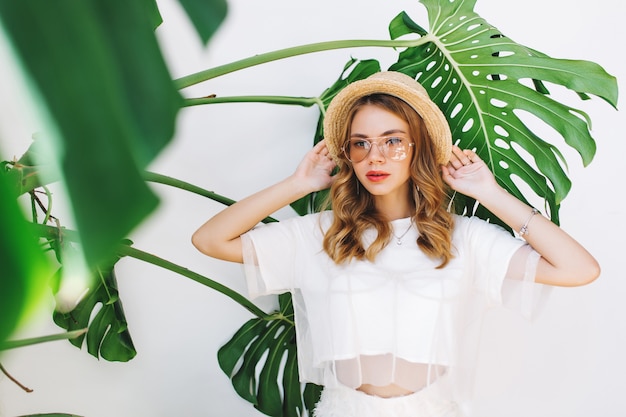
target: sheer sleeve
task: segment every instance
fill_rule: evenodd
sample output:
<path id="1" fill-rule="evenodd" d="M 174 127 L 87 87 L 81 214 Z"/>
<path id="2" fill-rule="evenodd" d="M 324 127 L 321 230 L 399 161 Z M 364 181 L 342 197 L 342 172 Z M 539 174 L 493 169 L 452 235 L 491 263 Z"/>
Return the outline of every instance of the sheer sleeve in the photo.
<path id="1" fill-rule="evenodd" d="M 459 229 L 465 233 L 466 252 L 470 253 L 471 267 L 475 289 L 484 294 L 489 305 L 501 305 L 508 309 L 517 311 L 529 319 L 535 316 L 544 303 L 549 290 L 542 285 L 535 282 L 536 271 L 540 256 L 536 251 L 523 240 L 515 237 L 499 226 L 489 223 L 477 218 L 464 218 L 460 221 Z"/>
<path id="2" fill-rule="evenodd" d="M 268 293 L 265 283 L 263 282 L 253 240 L 251 235 L 249 232 L 241 236 L 242 242 L 242 250 L 244 270 L 247 283 L 248 293 L 249 297 L 253 299 Z"/>
<path id="3" fill-rule="evenodd" d="M 295 248 L 296 244 L 293 228 L 294 224 L 290 221 L 261 225 L 241 236 L 242 242 L 242 253 L 245 273 L 250 299 L 264 295 L 285 293 L 293 288 Z"/>
<path id="4" fill-rule="evenodd" d="M 297 286 L 296 280 L 302 275 L 302 269 L 308 258 L 315 250 L 320 234 L 317 215 L 307 215 L 294 217 L 283 221 L 259 226 L 242 235 L 242 252 L 244 268 L 250 298 L 255 298 L 262 295 L 279 294 L 294 290 Z"/>
<path id="5" fill-rule="evenodd" d="M 511 260 L 503 284 L 502 292 L 503 302 L 503 306 L 512 310 L 519 311 L 523 317 L 530 320 L 537 316 L 545 304 L 550 293 L 550 286 L 543 285 L 535 282 L 535 278 L 538 264 L 541 257 L 530 245 L 526 244 L 516 251 Z"/>
<path id="6" fill-rule="evenodd" d="M 524 245 L 525 241 L 516 238 L 500 226 L 490 223 L 476 217 L 456 217 L 455 233 L 459 233 L 458 244 L 459 256 L 465 259 L 465 263 L 472 280 L 475 291 L 484 296 L 488 305 L 502 305 L 502 285 L 511 261 L 518 249 Z"/>

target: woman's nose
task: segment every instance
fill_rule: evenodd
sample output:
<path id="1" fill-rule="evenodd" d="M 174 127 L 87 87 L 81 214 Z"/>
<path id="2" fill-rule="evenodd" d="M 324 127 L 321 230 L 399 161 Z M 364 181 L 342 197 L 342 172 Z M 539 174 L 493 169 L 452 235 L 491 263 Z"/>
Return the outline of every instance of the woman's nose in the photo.
<path id="1" fill-rule="evenodd" d="M 372 143 L 370 150 L 367 156 L 370 163 L 380 162 L 384 162 L 385 161 L 385 157 L 378 143 Z"/>

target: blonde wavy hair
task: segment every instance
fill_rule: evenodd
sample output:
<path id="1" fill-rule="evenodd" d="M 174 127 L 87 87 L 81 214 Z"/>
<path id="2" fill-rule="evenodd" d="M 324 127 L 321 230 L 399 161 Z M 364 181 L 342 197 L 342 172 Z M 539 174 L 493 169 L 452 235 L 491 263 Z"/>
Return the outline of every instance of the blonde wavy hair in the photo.
<path id="1" fill-rule="evenodd" d="M 366 105 L 375 105 L 392 112 L 409 124 L 409 133 L 415 144 L 411 157 L 409 187 L 409 198 L 415 208 L 412 218 L 419 231 L 417 245 L 429 258 L 441 260 L 437 268 L 444 268 L 452 257 L 451 247 L 453 223 L 452 215 L 446 210 L 447 188 L 442 179 L 434 147 L 420 115 L 401 99 L 385 94 L 374 94 L 362 98 L 355 103 L 348 116 L 348 122 L 343 136 L 345 145 L 350 136 L 350 129 L 354 116 L 360 108 Z M 333 208 L 334 220 L 323 239 L 323 248 L 335 263 L 340 264 L 355 259 L 373 261 L 378 253 L 389 243 L 392 233 L 388 220 L 375 209 L 374 200 L 371 194 L 360 185 L 350 162 L 342 154 L 337 156 L 338 171 L 329 193 L 327 204 Z M 373 227 L 377 232 L 377 237 L 369 247 L 364 248 L 361 242 L 362 233 Z"/>

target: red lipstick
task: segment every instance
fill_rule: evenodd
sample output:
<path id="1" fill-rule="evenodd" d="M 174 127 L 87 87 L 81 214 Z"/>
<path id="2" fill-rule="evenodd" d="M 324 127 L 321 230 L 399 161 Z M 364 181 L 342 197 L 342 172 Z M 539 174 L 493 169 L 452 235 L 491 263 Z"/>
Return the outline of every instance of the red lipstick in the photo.
<path id="1" fill-rule="evenodd" d="M 370 181 L 375 182 L 380 182 L 384 180 L 390 176 L 390 174 L 388 173 L 383 171 L 371 170 L 366 173 L 366 176 Z"/>

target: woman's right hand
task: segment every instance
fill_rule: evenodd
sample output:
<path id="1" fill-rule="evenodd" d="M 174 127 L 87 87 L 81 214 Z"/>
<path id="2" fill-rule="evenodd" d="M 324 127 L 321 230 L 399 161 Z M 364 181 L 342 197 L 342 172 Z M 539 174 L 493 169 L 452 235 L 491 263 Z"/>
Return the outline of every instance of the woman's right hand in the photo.
<path id="1" fill-rule="evenodd" d="M 279 209 L 288 205 L 312 192 L 321 190 L 329 187 L 333 179 L 331 174 L 335 164 L 330 157 L 324 141 L 319 141 L 304 157 L 293 174 L 284 180 L 239 201 L 223 210 L 204 223 L 192 236 L 192 241 L 195 247 L 203 253 L 212 257 L 229 261 L 238 262 L 243 262 L 241 235 L 255 226 L 262 220 Z"/>
<path id="2" fill-rule="evenodd" d="M 305 155 L 292 176 L 299 181 L 302 181 L 305 186 L 312 192 L 319 191 L 330 187 L 333 180 L 332 172 L 336 165 L 330 156 L 329 152 L 324 140 L 319 142 L 309 151 Z"/>

